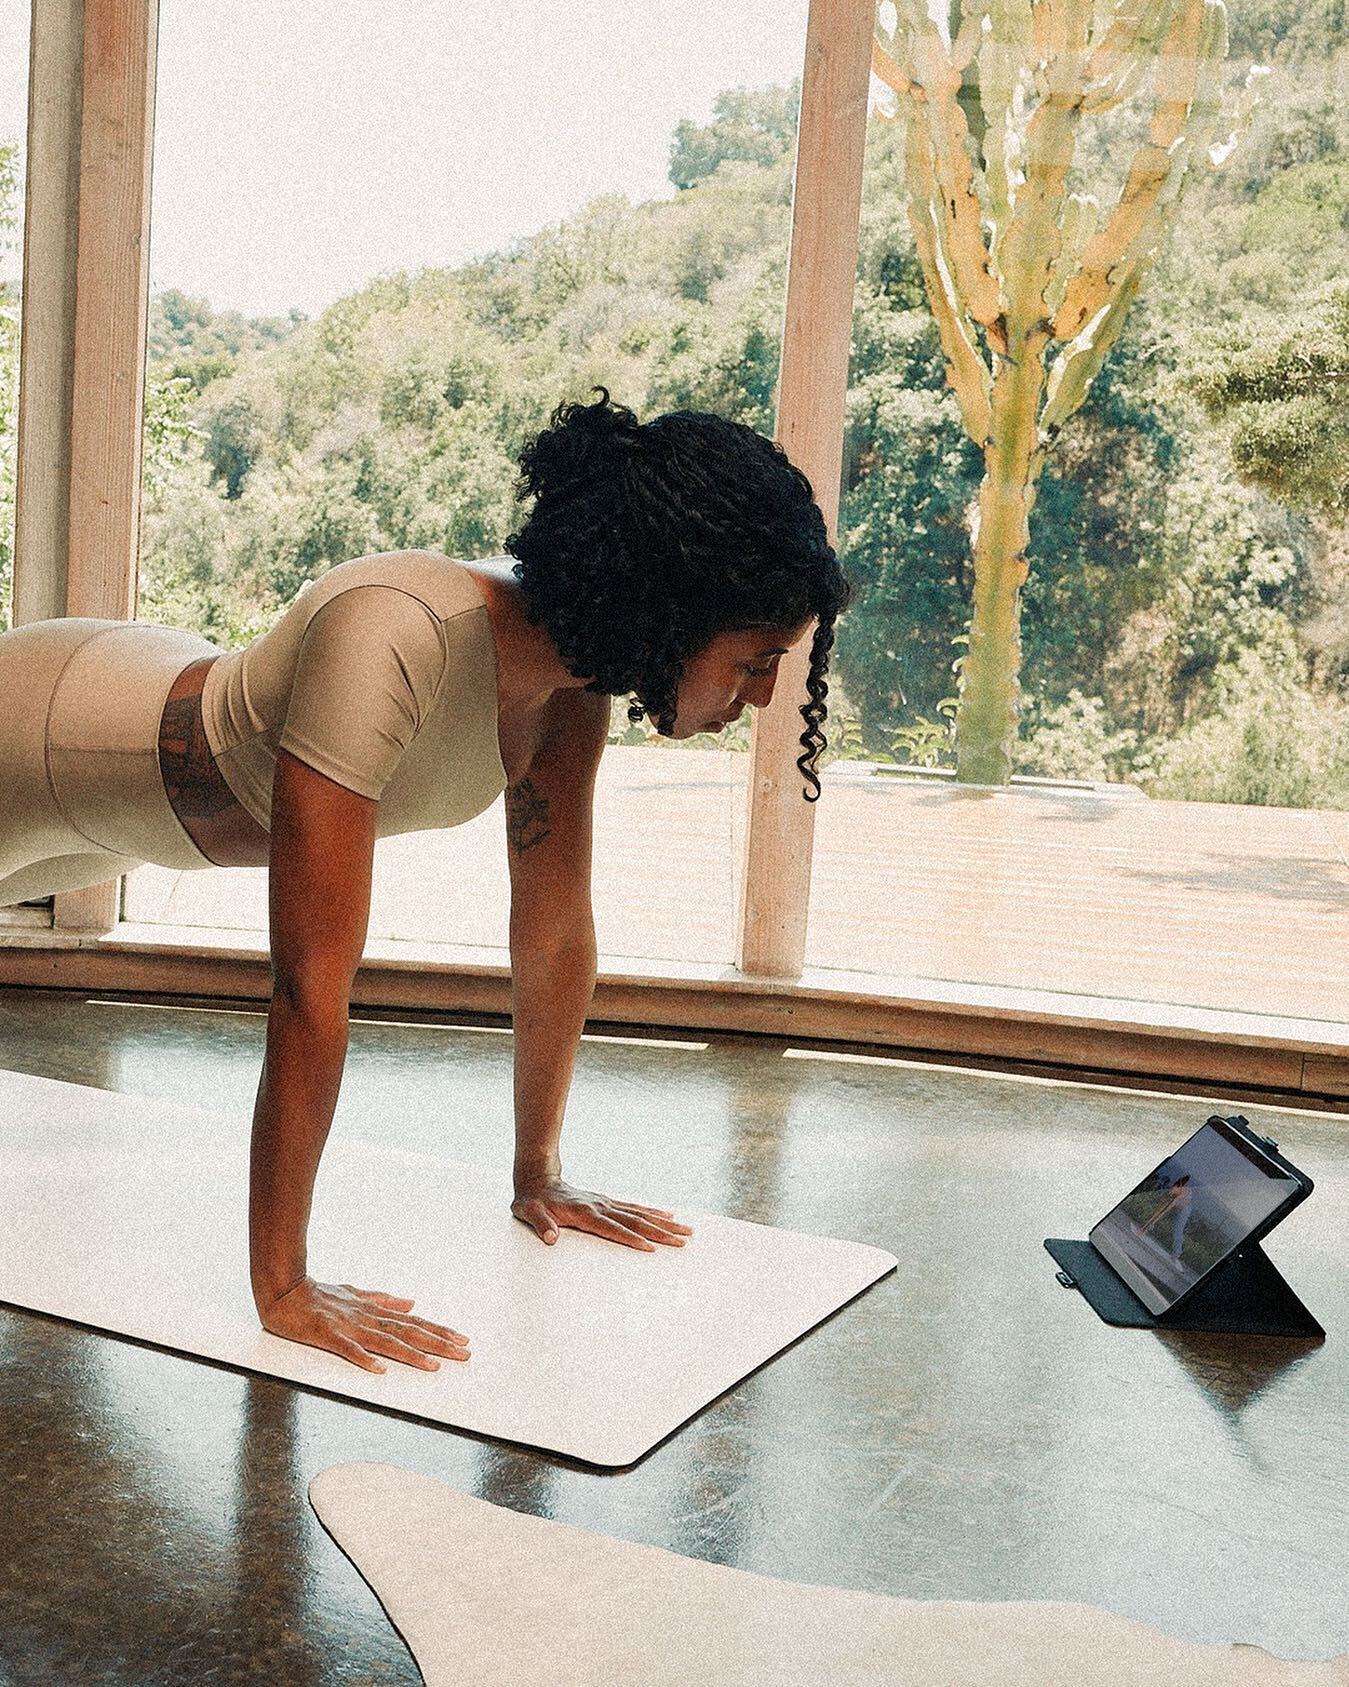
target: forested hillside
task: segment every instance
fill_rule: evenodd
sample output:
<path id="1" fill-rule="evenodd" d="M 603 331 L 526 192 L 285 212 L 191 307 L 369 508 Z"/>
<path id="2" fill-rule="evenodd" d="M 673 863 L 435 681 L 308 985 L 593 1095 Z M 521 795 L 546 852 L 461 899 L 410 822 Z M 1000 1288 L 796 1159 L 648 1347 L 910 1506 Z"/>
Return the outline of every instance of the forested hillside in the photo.
<path id="1" fill-rule="evenodd" d="M 1158 796 L 1349 808 L 1349 455 L 1339 399 L 1349 361 L 1349 33 L 1342 4 L 1260 0 L 1231 8 L 1233 87 L 1255 56 L 1272 66 L 1254 123 L 1225 169 L 1195 183 L 1176 233 L 1089 395 L 1048 456 L 1031 522 L 1030 574 L 1023 596 L 1025 714 L 1018 763 L 1024 772 L 1133 780 Z M 318 316 L 249 321 L 173 291 L 151 299 L 140 614 L 237 645 L 266 627 L 307 578 L 364 551 L 425 544 L 466 558 L 495 552 L 523 514 L 513 495 L 516 452 L 562 397 L 583 397 L 600 381 L 643 417 L 674 407 L 710 408 L 772 433 L 800 86 L 722 95 L 710 125 L 678 124 L 669 153 L 673 199 L 642 204 L 605 194 L 565 221 L 469 265 L 382 276 Z M 947 720 L 969 604 L 969 506 L 982 470 L 948 390 L 902 201 L 901 126 L 873 120 L 868 139 L 838 551 L 861 592 L 839 627 L 830 689 L 829 753 L 951 764 Z M 11 533 L 17 332 L 0 319 L 0 493 L 5 547 Z M 1100 193 L 1138 139 L 1137 116 L 1126 111 L 1081 166 L 1082 184 Z M 0 150 L 0 226 L 16 205 L 12 147 Z M 645 737 L 615 709 L 615 740 Z"/>

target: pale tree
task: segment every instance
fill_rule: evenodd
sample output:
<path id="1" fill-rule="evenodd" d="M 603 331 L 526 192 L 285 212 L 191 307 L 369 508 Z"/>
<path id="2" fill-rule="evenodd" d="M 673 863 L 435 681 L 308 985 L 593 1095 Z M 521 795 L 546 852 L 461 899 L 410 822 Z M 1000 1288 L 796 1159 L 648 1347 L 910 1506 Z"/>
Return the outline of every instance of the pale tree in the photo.
<path id="1" fill-rule="evenodd" d="M 970 514 L 974 586 L 968 646 L 962 662 L 957 730 L 957 778 L 975 784 L 1005 784 L 1010 780 L 1020 694 L 1020 592 L 1026 577 L 1029 522 L 1045 452 L 1089 391 L 1178 213 L 1184 188 L 1199 169 L 1222 167 L 1249 118 L 1264 65 L 1250 69 L 1227 140 L 1213 141 L 1221 123 L 1228 30 L 1223 0 L 955 0 L 948 15 L 944 0 L 882 0 L 876 15 L 871 68 L 895 96 L 874 115 L 905 123 L 904 168 L 910 221 L 951 384 L 969 437 L 984 453 L 984 475 Z M 1096 194 L 1068 190 L 1083 122 L 1151 97 L 1147 136 L 1129 160 L 1117 198 L 1104 218 Z"/>

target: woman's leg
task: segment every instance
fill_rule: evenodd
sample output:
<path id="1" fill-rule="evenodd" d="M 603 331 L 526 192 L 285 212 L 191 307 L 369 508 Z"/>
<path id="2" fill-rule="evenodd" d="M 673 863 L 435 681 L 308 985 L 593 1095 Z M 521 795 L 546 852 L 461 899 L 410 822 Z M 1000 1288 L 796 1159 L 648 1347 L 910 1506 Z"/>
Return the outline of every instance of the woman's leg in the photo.
<path id="1" fill-rule="evenodd" d="M 131 858 L 100 852 L 74 854 L 41 860 L 0 880 L 0 908 L 10 907 L 26 901 L 38 900 L 63 891 L 83 889 L 106 882 L 132 870 L 143 863 Z"/>

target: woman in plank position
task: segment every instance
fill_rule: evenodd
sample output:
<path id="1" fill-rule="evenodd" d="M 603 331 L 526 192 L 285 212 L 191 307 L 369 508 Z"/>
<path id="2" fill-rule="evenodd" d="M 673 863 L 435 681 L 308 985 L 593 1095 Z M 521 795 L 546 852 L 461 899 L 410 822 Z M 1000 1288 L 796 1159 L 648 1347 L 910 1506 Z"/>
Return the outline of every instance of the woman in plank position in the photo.
<path id="1" fill-rule="evenodd" d="M 0 793 L 0 907 L 102 883 L 147 862 L 174 869 L 267 865 L 273 990 L 251 1140 L 249 1229 L 251 1290 L 264 1329 L 382 1372 L 379 1355 L 426 1369 L 469 1354 L 465 1335 L 411 1313 L 412 1299 L 309 1277 L 306 1238 L 314 1181 L 338 1095 L 347 1048 L 349 993 L 366 942 L 375 839 L 465 823 L 505 792 L 516 1083 L 513 1214 L 549 1243 L 565 1225 L 647 1250 L 693 1233 L 668 1212 L 573 1187 L 562 1179 L 559 1145 L 565 1100 L 593 981 L 594 934 L 590 896 L 592 797 L 614 696 L 630 695 L 629 716 L 676 740 L 722 726 L 771 701 L 779 659 L 813 630 L 799 770 L 815 789 L 835 620 L 851 598 L 809 483 L 777 444 L 744 425 L 704 412 L 673 411 L 641 424 L 601 386 L 596 404 L 562 404 L 520 455 L 517 495 L 536 504 L 502 557 L 467 564 L 427 549 L 380 552 L 339 563 L 302 590 L 265 633 L 241 650 L 222 651 L 194 632 L 147 623 L 72 616 L 23 624 L 0 636 Z"/>

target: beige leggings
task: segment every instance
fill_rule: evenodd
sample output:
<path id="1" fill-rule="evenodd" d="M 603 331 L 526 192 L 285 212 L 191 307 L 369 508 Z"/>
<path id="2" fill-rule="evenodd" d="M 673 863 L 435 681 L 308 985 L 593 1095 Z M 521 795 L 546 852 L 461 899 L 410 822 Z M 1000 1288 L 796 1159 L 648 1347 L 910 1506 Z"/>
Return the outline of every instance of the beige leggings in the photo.
<path id="1" fill-rule="evenodd" d="M 176 675 L 190 662 L 219 648 L 195 633 L 154 624 L 87 617 L 67 617 L 26 623 L 0 635 L 0 907 L 100 884 L 147 862 L 187 871 L 215 865 L 197 847 L 171 808 L 158 763 L 158 729 L 165 699 Z"/>

